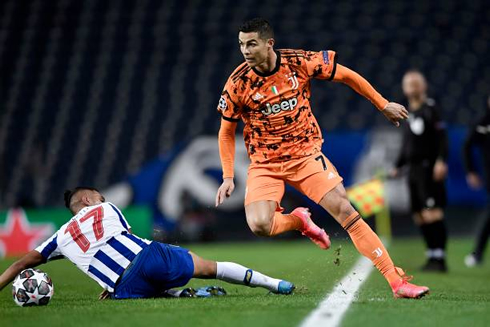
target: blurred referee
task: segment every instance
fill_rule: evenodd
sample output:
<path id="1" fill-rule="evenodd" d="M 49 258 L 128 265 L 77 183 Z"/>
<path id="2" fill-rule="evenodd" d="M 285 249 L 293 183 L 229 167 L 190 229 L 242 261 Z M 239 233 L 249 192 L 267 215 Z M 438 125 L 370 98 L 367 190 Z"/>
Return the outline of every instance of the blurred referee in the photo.
<path id="1" fill-rule="evenodd" d="M 466 178 L 470 187 L 474 189 L 478 189 L 482 187 L 482 182 L 477 170 L 475 162 L 472 156 L 472 149 L 477 146 L 481 151 L 483 162 L 484 174 L 486 177 L 487 202 L 486 211 L 482 227 L 479 231 L 473 253 L 469 255 L 465 258 L 466 265 L 470 267 L 481 264 L 483 260 L 483 256 L 490 233 L 490 95 L 488 98 L 488 108 L 486 113 L 470 131 L 465 143 L 464 152 L 465 163 L 467 174 Z"/>
<path id="2" fill-rule="evenodd" d="M 393 175 L 399 175 L 400 168 L 404 167 L 408 168 L 408 178 L 411 201 L 411 211 L 415 222 L 419 227 L 425 241 L 427 249 L 427 261 L 421 270 L 447 272 L 445 257 L 445 252 L 447 240 L 447 234 L 444 219 L 444 208 L 446 204 L 446 194 L 444 182 L 447 172 L 448 141 L 444 122 L 440 118 L 438 109 L 434 100 L 427 97 L 427 83 L 423 74 L 415 70 L 411 70 L 405 73 L 402 82 L 402 90 L 408 101 L 409 117 L 407 123 L 403 125 L 403 136 L 402 145 Z"/>

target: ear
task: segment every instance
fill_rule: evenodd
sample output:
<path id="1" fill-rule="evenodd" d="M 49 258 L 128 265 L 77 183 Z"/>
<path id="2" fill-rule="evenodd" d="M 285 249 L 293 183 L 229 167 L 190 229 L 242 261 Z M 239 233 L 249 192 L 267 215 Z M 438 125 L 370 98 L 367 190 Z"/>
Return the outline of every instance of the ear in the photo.
<path id="1" fill-rule="evenodd" d="M 91 200 L 89 196 L 85 195 L 81 198 L 83 204 L 87 205 L 85 206 L 90 206 L 91 204 Z"/>
<path id="2" fill-rule="evenodd" d="M 268 46 L 270 46 L 272 48 L 274 46 L 275 42 L 276 41 L 272 38 L 268 39 L 267 42 Z"/>

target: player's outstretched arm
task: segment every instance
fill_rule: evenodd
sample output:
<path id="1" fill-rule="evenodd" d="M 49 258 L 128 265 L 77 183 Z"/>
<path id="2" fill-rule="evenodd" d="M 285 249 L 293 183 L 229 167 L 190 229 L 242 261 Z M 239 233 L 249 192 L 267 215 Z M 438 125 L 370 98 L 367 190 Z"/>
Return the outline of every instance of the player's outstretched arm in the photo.
<path id="1" fill-rule="evenodd" d="M 235 132 L 237 123 L 221 119 L 221 125 L 218 136 L 219 146 L 219 151 L 223 172 L 223 183 L 219 188 L 216 195 L 215 205 L 217 206 L 223 203 L 224 200 L 231 195 L 234 190 L 234 184 L 233 180 L 234 174 L 235 140 Z"/>
<path id="2" fill-rule="evenodd" d="M 0 291 L 14 279 L 22 270 L 35 267 L 44 262 L 44 258 L 38 251 L 32 250 L 22 258 L 12 264 L 5 272 L 0 275 Z"/>
<path id="3" fill-rule="evenodd" d="M 337 64 L 336 70 L 333 81 L 344 83 L 373 103 L 385 116 L 388 120 L 398 127 L 400 121 L 408 118 L 408 112 L 405 107 L 397 103 L 390 102 L 381 96 L 368 81 L 356 72 L 344 66 Z"/>

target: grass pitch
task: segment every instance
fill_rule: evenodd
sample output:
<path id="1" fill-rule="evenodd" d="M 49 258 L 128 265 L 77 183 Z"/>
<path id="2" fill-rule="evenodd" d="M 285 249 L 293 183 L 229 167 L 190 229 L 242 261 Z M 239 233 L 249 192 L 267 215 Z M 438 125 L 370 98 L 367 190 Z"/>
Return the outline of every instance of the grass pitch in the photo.
<path id="1" fill-rule="evenodd" d="M 290 280 L 298 286 L 297 290 L 293 296 L 273 295 L 262 289 L 232 285 L 217 281 L 193 280 L 190 285 L 196 287 L 213 284 L 224 286 L 228 292 L 226 297 L 201 299 L 157 299 L 106 301 L 97 301 L 101 288 L 65 259 L 39 266 L 52 277 L 55 287 L 55 294 L 48 307 L 35 307 L 23 308 L 15 306 L 8 286 L 0 294 L 0 326 L 13 326 L 30 324 L 56 326 L 231 326 L 298 326 L 334 286 L 348 271 L 358 257 L 357 253 L 349 242 L 334 240 L 331 250 L 324 252 L 308 242 L 290 242 L 280 241 L 203 245 L 189 245 L 190 249 L 203 257 L 223 261 L 234 261 L 275 277 Z M 352 304 L 343 321 L 343 326 L 377 326 L 383 325 L 408 326 L 459 326 L 463 325 L 488 326 L 490 319 L 490 263 L 476 269 L 468 269 L 463 266 L 463 257 L 471 248 L 471 240 L 452 240 L 449 247 L 449 263 L 450 273 L 446 275 L 423 273 L 416 270 L 423 262 L 423 246 L 419 239 L 394 240 L 389 249 L 394 261 L 416 277 L 414 282 L 431 287 L 431 295 L 419 301 L 409 300 L 394 300 L 384 279 L 375 270 L 360 290 L 358 299 Z M 0 261 L 0 270 L 4 270 L 13 260 Z"/>

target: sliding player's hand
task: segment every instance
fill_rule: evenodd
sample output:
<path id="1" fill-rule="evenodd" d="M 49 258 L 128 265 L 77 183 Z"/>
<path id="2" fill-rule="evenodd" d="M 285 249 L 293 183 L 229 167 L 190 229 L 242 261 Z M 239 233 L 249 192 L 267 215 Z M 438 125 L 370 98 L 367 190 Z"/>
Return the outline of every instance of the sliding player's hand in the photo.
<path id="1" fill-rule="evenodd" d="M 103 300 L 108 299 L 110 298 L 111 294 L 109 291 L 105 290 L 99 295 L 99 300 Z"/>
<path id="2" fill-rule="evenodd" d="M 388 120 L 398 127 L 400 126 L 400 121 L 408 118 L 408 112 L 404 106 L 397 103 L 391 102 L 389 102 L 386 106 L 382 112 Z"/>
<path id="3" fill-rule="evenodd" d="M 234 183 L 233 178 L 225 178 L 222 184 L 218 190 L 216 196 L 216 200 L 215 205 L 216 207 L 223 203 L 225 199 L 231 196 L 232 192 L 233 192 L 235 187 Z"/>

